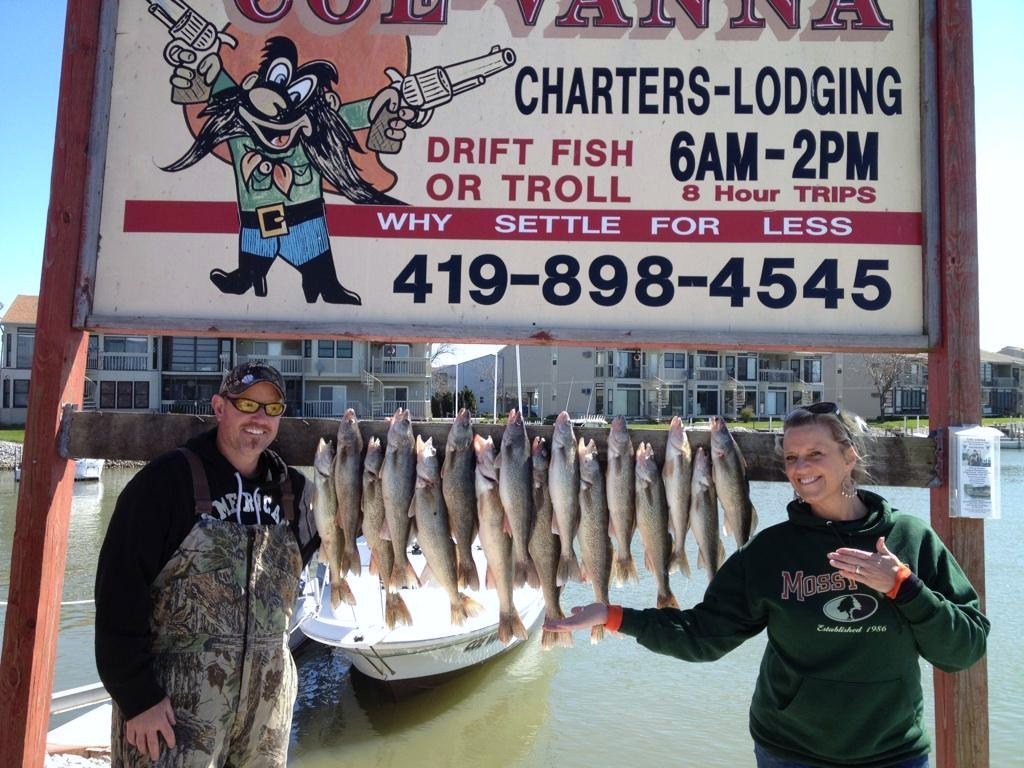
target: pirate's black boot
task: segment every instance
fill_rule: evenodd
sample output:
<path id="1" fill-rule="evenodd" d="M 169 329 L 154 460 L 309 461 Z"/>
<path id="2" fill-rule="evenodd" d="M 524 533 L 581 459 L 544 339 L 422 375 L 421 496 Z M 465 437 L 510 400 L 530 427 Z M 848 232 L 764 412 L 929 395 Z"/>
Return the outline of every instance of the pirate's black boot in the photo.
<path id="1" fill-rule="evenodd" d="M 307 303 L 315 303 L 318 297 L 327 303 L 361 305 L 361 297 L 356 293 L 345 288 L 338 280 L 332 255 L 329 251 L 297 267 L 302 277 L 302 287 Z"/>
<path id="2" fill-rule="evenodd" d="M 229 272 L 219 269 L 215 269 L 210 272 L 210 279 L 222 293 L 240 295 L 245 293 L 252 287 L 256 296 L 262 297 L 267 295 L 266 275 L 275 259 L 258 256 L 244 252 L 239 252 L 239 266 L 236 270 Z"/>

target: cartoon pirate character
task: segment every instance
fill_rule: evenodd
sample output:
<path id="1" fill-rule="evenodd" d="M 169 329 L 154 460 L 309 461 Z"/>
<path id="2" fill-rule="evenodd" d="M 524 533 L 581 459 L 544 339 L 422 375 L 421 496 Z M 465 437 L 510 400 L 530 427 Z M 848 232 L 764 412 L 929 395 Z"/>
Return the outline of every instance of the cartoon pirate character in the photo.
<path id="1" fill-rule="evenodd" d="M 353 203 L 387 205 L 403 204 L 373 187 L 358 174 L 348 150 L 361 152 L 352 131 L 372 126 L 400 147 L 407 126 L 416 125 L 417 111 L 401 104 L 396 87 L 385 87 L 373 98 L 343 104 L 332 86 L 338 82 L 338 71 L 332 62 L 316 60 L 300 64 L 296 45 L 286 36 L 267 39 L 259 69 L 246 75 L 238 86 L 224 70 L 218 52 L 198 51 L 175 39 L 164 48 L 164 58 L 175 67 L 170 81 L 176 93 L 198 93 L 207 104 L 199 116 L 206 119 L 188 152 L 163 170 L 180 171 L 195 165 L 218 145 L 227 142 L 235 175 L 240 222 L 238 265 L 235 270 L 212 269 L 210 279 L 222 293 L 241 295 L 252 289 L 257 297 L 267 295 L 266 275 L 278 255 L 300 272 L 305 301 L 361 305 L 361 296 L 338 281 L 328 236 L 323 193 L 324 178 Z"/>

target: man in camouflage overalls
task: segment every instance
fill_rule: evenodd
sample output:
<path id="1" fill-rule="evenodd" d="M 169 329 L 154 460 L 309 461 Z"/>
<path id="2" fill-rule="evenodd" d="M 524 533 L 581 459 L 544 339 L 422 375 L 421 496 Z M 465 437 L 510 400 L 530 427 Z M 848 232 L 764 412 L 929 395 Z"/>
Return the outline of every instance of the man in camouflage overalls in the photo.
<path id="1" fill-rule="evenodd" d="M 286 641 L 302 565 L 320 545 L 308 506 L 303 500 L 304 478 L 267 448 L 276 437 L 285 402 L 285 384 L 278 370 L 253 362 L 230 370 L 212 401 L 217 428 L 154 460 L 137 474 L 120 495 L 100 554 L 96 588 L 96 656 L 101 678 L 113 698 L 112 757 L 113 766 L 284 766 L 297 683 L 295 669 Z"/>

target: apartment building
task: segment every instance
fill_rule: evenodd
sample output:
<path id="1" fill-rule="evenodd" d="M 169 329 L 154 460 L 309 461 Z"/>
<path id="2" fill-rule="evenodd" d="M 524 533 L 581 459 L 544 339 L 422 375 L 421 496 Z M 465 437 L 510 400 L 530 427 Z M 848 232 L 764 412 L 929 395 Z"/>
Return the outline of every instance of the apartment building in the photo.
<path id="1" fill-rule="evenodd" d="M 438 369 L 439 388 L 454 389 L 457 366 L 460 389 L 466 385 L 475 393 L 480 413 L 491 413 L 496 393 L 499 413 L 517 404 L 521 385 L 523 411 L 539 419 L 566 410 L 574 416 L 621 414 L 634 419 L 668 419 L 675 415 L 686 418 L 712 415 L 739 416 L 744 409 L 763 417 L 784 415 L 793 406 L 823 399 L 823 355 L 816 353 L 742 352 L 711 350 L 662 351 L 581 347 L 518 347 L 508 345 L 493 355 Z"/>
<path id="2" fill-rule="evenodd" d="M 230 337 L 138 336 L 119 334 L 89 334 L 83 409 L 210 414 L 210 398 L 217 391 L 224 371 L 237 363 L 262 359 L 280 369 L 285 379 L 288 415 L 321 418 L 339 417 L 351 406 L 363 420 L 389 416 L 399 407 L 410 409 L 414 419 L 430 418 L 431 374 L 429 345 L 327 340 L 292 340 L 274 341 Z M 18 295 L 0 321 L 0 339 L 3 345 L 0 363 L 0 424 L 24 424 L 27 413 L 38 304 L 38 297 Z"/>

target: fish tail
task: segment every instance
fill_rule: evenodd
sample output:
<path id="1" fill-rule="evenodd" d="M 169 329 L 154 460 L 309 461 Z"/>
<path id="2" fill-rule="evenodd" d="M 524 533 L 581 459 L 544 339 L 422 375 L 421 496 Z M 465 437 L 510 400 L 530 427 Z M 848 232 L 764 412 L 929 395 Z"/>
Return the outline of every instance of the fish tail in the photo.
<path id="1" fill-rule="evenodd" d="M 672 569 L 679 569 L 688 579 L 691 575 L 691 570 L 685 550 L 681 545 L 678 550 L 674 550 L 672 553 L 671 563 Z"/>
<path id="2" fill-rule="evenodd" d="M 615 559 L 613 563 L 612 576 L 615 582 L 616 586 L 623 586 L 626 582 L 635 583 L 639 583 L 639 579 L 636 565 L 631 553 L 627 552 L 625 557 Z"/>
<path id="3" fill-rule="evenodd" d="M 386 598 L 385 615 L 386 624 L 389 629 L 393 629 L 398 625 L 412 626 L 413 622 L 412 617 L 407 605 L 401 595 L 394 593 L 389 593 Z"/>
<path id="4" fill-rule="evenodd" d="M 460 559 L 458 566 L 458 585 L 460 589 L 468 588 L 476 591 L 480 591 L 480 581 L 475 562 L 470 557 L 468 560 L 464 559 Z"/>
<path id="5" fill-rule="evenodd" d="M 557 584 L 561 586 L 567 584 L 571 581 L 582 583 L 583 581 L 579 563 L 574 550 L 571 550 L 567 553 L 563 552 L 558 563 L 557 574 Z"/>
<path id="6" fill-rule="evenodd" d="M 670 590 L 667 593 L 658 595 L 656 607 L 660 609 L 663 608 L 673 608 L 678 609 L 679 605 L 677 600 Z"/>
<path id="7" fill-rule="evenodd" d="M 529 571 L 529 567 L 526 560 L 516 560 L 512 570 L 512 586 L 518 588 L 526 584 L 526 575 Z"/>
<path id="8" fill-rule="evenodd" d="M 350 572 L 357 576 L 361 575 L 362 569 L 361 560 L 355 540 L 350 541 L 346 538 L 346 549 L 343 558 L 343 572 Z"/>
<path id="9" fill-rule="evenodd" d="M 603 640 L 605 635 L 605 625 L 595 625 L 591 627 L 591 635 L 590 640 L 591 644 L 597 644 Z"/>
<path id="10" fill-rule="evenodd" d="M 513 636 L 520 640 L 524 640 L 528 639 L 528 633 L 524 625 L 520 616 L 513 606 L 510 616 Z"/>
<path id="11" fill-rule="evenodd" d="M 356 600 L 347 581 L 343 578 L 331 581 L 331 598 L 332 608 L 336 609 L 343 603 L 352 606 L 356 605 Z"/>
<path id="12" fill-rule="evenodd" d="M 391 584 L 396 589 L 407 587 L 411 588 L 421 586 L 421 582 L 414 569 L 411 563 L 406 560 L 400 561 L 396 559 L 393 566 L 391 580 Z"/>
<path id="13" fill-rule="evenodd" d="M 512 643 L 514 639 L 525 640 L 528 638 L 528 634 L 522 621 L 517 611 L 513 608 L 509 613 L 501 613 L 499 617 L 498 639 L 505 645 Z"/>
<path id="14" fill-rule="evenodd" d="M 483 605 L 462 593 L 458 593 L 457 600 L 451 603 L 451 623 L 457 625 L 462 626 L 468 618 L 476 616 L 484 611 Z"/>

